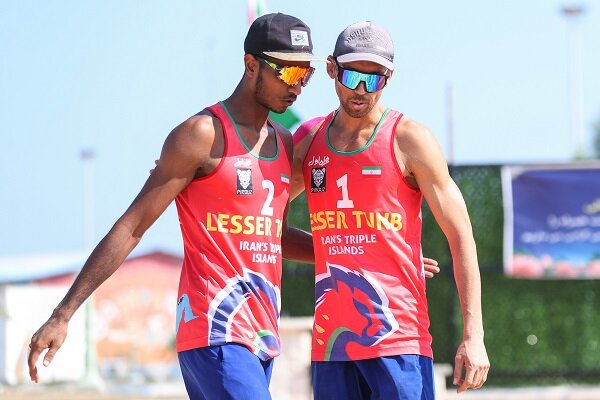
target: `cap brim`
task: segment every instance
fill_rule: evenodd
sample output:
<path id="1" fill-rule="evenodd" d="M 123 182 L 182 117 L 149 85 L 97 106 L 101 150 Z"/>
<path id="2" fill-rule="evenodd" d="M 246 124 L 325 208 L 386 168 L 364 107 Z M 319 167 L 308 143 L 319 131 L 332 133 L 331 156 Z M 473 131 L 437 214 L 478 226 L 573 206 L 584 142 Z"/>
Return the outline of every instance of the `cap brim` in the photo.
<path id="1" fill-rule="evenodd" d="M 313 55 L 309 53 L 297 53 L 275 52 L 263 52 L 264 55 L 278 59 L 286 61 L 296 61 L 300 62 L 307 61 L 318 61 L 327 62 L 327 60 Z"/>
<path id="2" fill-rule="evenodd" d="M 373 62 L 377 64 L 382 65 L 390 70 L 394 70 L 394 66 L 392 62 L 385 58 L 375 54 L 371 53 L 348 53 L 350 54 L 341 55 L 336 58 L 338 62 L 342 63 L 360 61 L 366 61 Z"/>

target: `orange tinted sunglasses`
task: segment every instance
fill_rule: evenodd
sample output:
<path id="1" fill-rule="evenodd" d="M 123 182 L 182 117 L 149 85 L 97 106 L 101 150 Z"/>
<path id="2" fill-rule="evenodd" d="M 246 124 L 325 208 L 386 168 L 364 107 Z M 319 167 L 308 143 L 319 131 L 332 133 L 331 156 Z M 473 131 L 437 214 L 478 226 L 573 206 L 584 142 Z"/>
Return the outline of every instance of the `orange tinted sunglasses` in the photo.
<path id="1" fill-rule="evenodd" d="M 280 66 L 261 57 L 254 56 L 275 70 L 278 74 L 279 79 L 291 86 L 295 86 L 300 81 L 303 87 L 307 85 L 310 79 L 313 74 L 315 69 L 312 67 L 290 66 Z"/>

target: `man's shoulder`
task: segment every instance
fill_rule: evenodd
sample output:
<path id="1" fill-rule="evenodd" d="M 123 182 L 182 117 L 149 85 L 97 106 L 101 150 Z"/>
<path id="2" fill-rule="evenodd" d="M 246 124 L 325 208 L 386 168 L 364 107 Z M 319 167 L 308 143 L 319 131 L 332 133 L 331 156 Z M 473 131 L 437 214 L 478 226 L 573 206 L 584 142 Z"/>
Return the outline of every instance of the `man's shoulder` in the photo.
<path id="1" fill-rule="evenodd" d="M 423 124 L 407 117 L 403 116 L 397 125 L 394 133 L 397 149 L 403 156 L 406 163 L 412 159 L 416 159 L 420 160 L 427 159 L 431 156 L 433 148 L 440 147 L 431 131 Z"/>
<path id="2" fill-rule="evenodd" d="M 396 138 L 399 140 L 417 140 L 422 139 L 430 134 L 429 130 L 425 125 L 410 118 L 405 115 L 404 114 L 396 126 L 395 131 Z"/>
<path id="3" fill-rule="evenodd" d="M 205 137 L 214 137 L 216 131 L 222 129 L 220 120 L 212 114 L 206 108 L 198 113 L 188 118 L 175 128 L 174 132 L 176 132 L 180 135 L 188 135 L 192 138 L 199 139 Z"/>
<path id="4" fill-rule="evenodd" d="M 299 143 L 303 139 L 309 135 L 313 135 L 319 128 L 325 120 L 329 115 L 319 116 L 306 121 L 301 124 L 296 130 L 293 135 L 294 143 L 295 144 Z"/>

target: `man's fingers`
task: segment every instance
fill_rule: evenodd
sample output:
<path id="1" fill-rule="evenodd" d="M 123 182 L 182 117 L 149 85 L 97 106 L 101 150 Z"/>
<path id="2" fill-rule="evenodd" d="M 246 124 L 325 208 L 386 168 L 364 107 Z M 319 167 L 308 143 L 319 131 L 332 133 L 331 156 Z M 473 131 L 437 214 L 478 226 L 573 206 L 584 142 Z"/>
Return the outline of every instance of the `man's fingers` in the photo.
<path id="1" fill-rule="evenodd" d="M 490 368 L 490 364 L 484 347 L 482 342 L 463 342 L 459 347 L 455 359 L 455 365 L 453 377 L 453 384 L 459 386 L 456 392 L 460 393 L 470 388 L 477 389 L 481 387 L 485 382 Z"/>
<path id="2" fill-rule="evenodd" d="M 424 274 L 426 278 L 433 278 L 436 274 L 440 272 L 440 269 L 436 267 L 426 266 L 424 269 Z"/>
<path id="3" fill-rule="evenodd" d="M 30 378 L 33 381 L 37 383 L 38 381 L 38 373 L 36 365 L 36 363 L 42 351 L 43 350 L 36 347 L 31 347 L 31 344 L 30 346 L 31 350 L 28 357 L 28 362 Z"/>
<path id="4" fill-rule="evenodd" d="M 466 369 L 464 378 L 463 380 L 460 376 L 457 382 L 455 373 L 455 384 L 459 386 L 456 392 L 460 393 L 470 388 L 473 389 L 477 389 L 483 386 L 484 383 L 486 382 L 489 369 L 489 365 L 484 365 L 477 367 L 472 366 L 468 366 L 466 362 L 463 362 L 465 369 Z"/>
<path id="5" fill-rule="evenodd" d="M 52 361 L 56 353 L 61 347 L 62 343 L 55 340 L 50 342 L 50 344 L 38 344 L 39 340 L 34 336 L 29 346 L 30 348 L 30 352 L 28 358 L 28 362 L 30 377 L 31 380 L 37 383 L 39 380 L 38 370 L 36 364 L 40 356 L 45 349 L 49 349 L 48 350 L 43 359 L 43 366 L 48 367 Z"/>
<path id="6" fill-rule="evenodd" d="M 46 367 L 48 367 L 52 361 L 55 355 L 59 348 L 58 346 L 54 347 L 51 347 L 44 357 L 43 365 Z"/>
<path id="7" fill-rule="evenodd" d="M 477 389 L 483 386 L 487 379 L 487 375 L 489 370 L 489 366 L 486 366 L 481 368 L 478 372 L 474 381 L 474 387 L 472 388 Z"/>
<path id="8" fill-rule="evenodd" d="M 455 358 L 455 364 L 453 376 L 453 384 L 456 385 L 460 385 L 462 382 L 462 375 L 464 362 L 462 356 L 461 358 L 460 356 Z"/>
<path id="9" fill-rule="evenodd" d="M 461 393 L 465 391 L 470 387 L 468 383 L 466 381 L 462 381 L 464 382 L 458 387 L 457 392 L 457 393 Z"/>
<path id="10" fill-rule="evenodd" d="M 466 366 L 466 370 L 465 377 L 463 382 L 460 386 L 458 390 L 459 393 L 465 390 L 474 386 L 474 382 L 476 373 L 476 369 L 471 366 Z"/>
<path id="11" fill-rule="evenodd" d="M 30 371 L 30 377 L 31 381 L 37 383 L 39 382 L 39 378 L 37 368 L 35 365 L 32 370 L 31 368 Z"/>
<path id="12" fill-rule="evenodd" d="M 423 260 L 424 263 L 433 266 L 437 266 L 438 264 L 438 262 L 436 260 L 424 257 Z"/>
<path id="13" fill-rule="evenodd" d="M 466 367 L 465 375 L 464 379 L 460 378 L 459 379 L 455 384 L 460 386 L 457 389 L 457 393 L 460 393 L 465 391 L 473 386 L 474 372 L 472 368 L 469 368 L 463 361 L 463 365 Z M 462 367 L 460 371 L 460 372 L 462 376 Z M 456 376 L 456 370 L 455 372 L 455 378 Z M 461 357 L 461 361 L 462 363 L 462 359 Z"/>
<path id="14" fill-rule="evenodd" d="M 436 274 L 440 272 L 440 268 L 436 265 L 438 264 L 436 260 L 431 259 L 427 258 L 423 258 L 423 266 L 424 274 L 426 278 L 433 278 Z"/>

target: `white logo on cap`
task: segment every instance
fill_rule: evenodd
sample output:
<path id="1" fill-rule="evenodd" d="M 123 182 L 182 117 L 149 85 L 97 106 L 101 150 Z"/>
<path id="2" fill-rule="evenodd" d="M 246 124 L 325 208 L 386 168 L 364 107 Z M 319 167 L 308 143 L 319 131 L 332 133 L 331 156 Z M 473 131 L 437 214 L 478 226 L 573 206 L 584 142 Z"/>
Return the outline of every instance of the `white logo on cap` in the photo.
<path id="1" fill-rule="evenodd" d="M 290 30 L 291 40 L 292 45 L 295 46 L 309 46 L 309 43 L 308 34 L 306 31 L 294 30 Z"/>

